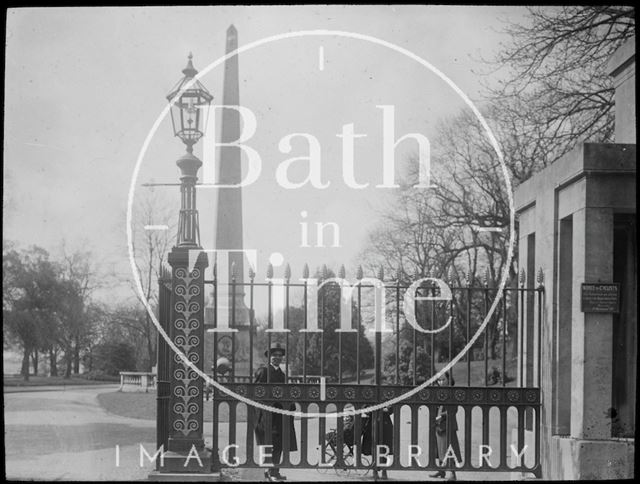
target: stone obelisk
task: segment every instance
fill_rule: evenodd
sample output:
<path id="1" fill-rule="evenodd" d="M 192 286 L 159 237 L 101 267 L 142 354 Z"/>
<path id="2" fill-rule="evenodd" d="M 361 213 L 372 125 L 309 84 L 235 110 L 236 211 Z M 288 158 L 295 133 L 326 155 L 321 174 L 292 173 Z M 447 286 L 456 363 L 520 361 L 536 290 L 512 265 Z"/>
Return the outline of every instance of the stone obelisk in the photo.
<path id="1" fill-rule="evenodd" d="M 234 375 L 249 375 L 249 311 L 245 303 L 244 275 L 243 232 L 242 201 L 242 189 L 238 187 L 217 189 L 217 208 L 215 226 L 215 249 L 231 251 L 225 259 L 218 253 L 217 260 L 217 275 L 220 282 L 217 286 L 217 327 L 224 325 L 239 331 L 234 333 L 228 332 L 218 333 L 217 358 L 224 356 L 234 362 Z M 242 182 L 241 149 L 236 146 L 220 146 L 218 156 L 216 183 L 222 185 L 238 185 Z M 223 106 L 240 106 L 238 56 L 234 55 L 225 61 L 223 91 Z M 237 109 L 222 108 L 220 143 L 232 143 L 238 140 L 241 132 L 240 115 Z M 227 29 L 226 42 L 226 55 L 238 48 L 237 29 L 232 25 Z M 235 279 L 235 286 L 224 284 Z"/>
<path id="2" fill-rule="evenodd" d="M 235 250 L 243 250 L 242 188 L 222 188 L 217 190 L 218 200 L 217 206 L 215 244 L 216 249 Z M 236 146 L 221 146 L 219 153 L 219 169 L 217 183 L 228 185 L 236 185 L 240 183 L 242 177 L 241 164 L 241 149 Z M 239 92 L 239 79 L 238 56 L 236 55 L 225 61 L 223 92 L 223 106 L 236 106 L 240 105 Z M 237 109 L 222 108 L 221 143 L 232 143 L 238 140 L 240 133 L 240 115 Z M 235 272 L 236 282 L 242 283 L 244 274 L 244 258 L 242 252 L 229 255 L 229 277 L 231 277 L 231 264 L 235 263 Z M 232 24 L 227 31 L 226 55 L 237 49 L 237 31 Z M 236 303 L 244 302 L 244 291 L 241 286 L 236 294 Z"/>

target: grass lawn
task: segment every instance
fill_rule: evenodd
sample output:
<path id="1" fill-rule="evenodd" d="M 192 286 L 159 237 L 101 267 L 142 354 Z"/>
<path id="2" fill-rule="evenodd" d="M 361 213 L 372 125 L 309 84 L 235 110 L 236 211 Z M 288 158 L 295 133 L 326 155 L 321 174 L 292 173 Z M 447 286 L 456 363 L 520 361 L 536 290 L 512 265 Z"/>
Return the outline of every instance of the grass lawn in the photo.
<path id="1" fill-rule="evenodd" d="M 112 381 L 105 381 L 91 380 L 77 376 L 73 376 L 69 378 L 60 377 L 38 376 L 30 376 L 28 381 L 25 381 L 23 377 L 18 375 L 4 375 L 3 382 L 5 387 L 25 387 L 48 386 L 84 385 L 93 385 L 118 383 L 119 379 Z"/>
<path id="2" fill-rule="evenodd" d="M 477 386 L 481 387 L 485 386 L 485 364 L 484 360 L 470 361 L 470 386 Z M 464 358 L 452 368 L 452 374 L 457 386 L 467 386 L 468 382 L 468 372 L 467 363 Z M 515 386 L 517 377 L 517 359 L 506 359 L 506 373 L 507 377 L 506 386 L 510 387 Z M 489 359 L 487 362 L 487 369 L 490 375 L 492 368 L 495 368 L 502 372 L 502 359 L 497 359 L 493 360 Z M 435 363 L 438 370 L 446 365 L 443 363 Z M 502 382 L 494 385 L 501 387 Z M 490 382 L 488 386 L 493 386 Z"/>
<path id="3" fill-rule="evenodd" d="M 485 387 L 485 364 L 484 360 L 479 360 L 471 361 L 469 370 L 464 358 L 451 369 L 457 387 L 460 386 Z M 506 386 L 510 387 L 515 386 L 517 374 L 517 358 L 506 359 L 505 369 L 507 376 Z M 493 368 L 497 369 L 501 374 L 502 370 L 502 358 L 497 359 L 489 359 L 487 362 L 487 373 L 490 375 Z M 367 369 L 363 371 L 361 379 L 361 384 L 374 384 L 374 370 Z M 350 376 L 348 377 L 343 377 L 343 383 L 352 383 L 356 381 L 355 377 Z M 434 364 L 438 371 L 446 365 L 446 361 Z M 501 382 L 496 384 L 489 381 L 488 386 L 502 386 Z M 390 381 L 393 385 L 394 377 L 390 375 Z M 470 380 L 467 376 L 470 375 Z"/>
<path id="4" fill-rule="evenodd" d="M 98 400 L 101 406 L 110 413 L 120 416 L 132 418 L 152 420 L 156 418 L 156 392 L 143 393 L 125 392 L 113 391 L 115 392 L 104 393 L 98 394 Z"/>
<path id="5" fill-rule="evenodd" d="M 98 395 L 98 400 L 101 406 L 110 413 L 120 416 L 132 418 L 151 420 L 156 420 L 157 407 L 155 390 L 147 393 L 139 392 L 127 392 L 113 391 L 115 392 L 102 393 Z M 204 400 L 204 421 L 212 421 L 213 407 L 211 400 L 208 401 Z M 221 416 L 221 421 L 226 421 L 226 416 Z"/>

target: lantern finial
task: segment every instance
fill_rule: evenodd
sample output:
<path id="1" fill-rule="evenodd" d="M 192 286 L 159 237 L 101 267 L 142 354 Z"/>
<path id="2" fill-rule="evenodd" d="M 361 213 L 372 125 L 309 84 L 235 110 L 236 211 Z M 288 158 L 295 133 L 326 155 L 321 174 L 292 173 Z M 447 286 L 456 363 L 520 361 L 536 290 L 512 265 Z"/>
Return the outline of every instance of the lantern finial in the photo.
<path id="1" fill-rule="evenodd" d="M 192 62 L 193 56 L 192 52 L 189 52 L 187 66 L 182 71 L 182 72 L 185 76 L 189 78 L 193 78 L 198 72 L 194 67 Z"/>

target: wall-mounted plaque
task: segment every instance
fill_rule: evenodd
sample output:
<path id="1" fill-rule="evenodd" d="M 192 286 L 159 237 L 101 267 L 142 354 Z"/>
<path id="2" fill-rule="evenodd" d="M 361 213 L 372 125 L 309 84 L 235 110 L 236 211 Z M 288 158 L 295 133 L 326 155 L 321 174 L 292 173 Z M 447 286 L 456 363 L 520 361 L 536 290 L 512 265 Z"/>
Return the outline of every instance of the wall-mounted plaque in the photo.
<path id="1" fill-rule="evenodd" d="M 581 311 L 587 313 L 618 313 L 620 304 L 620 283 L 583 283 L 581 287 Z"/>

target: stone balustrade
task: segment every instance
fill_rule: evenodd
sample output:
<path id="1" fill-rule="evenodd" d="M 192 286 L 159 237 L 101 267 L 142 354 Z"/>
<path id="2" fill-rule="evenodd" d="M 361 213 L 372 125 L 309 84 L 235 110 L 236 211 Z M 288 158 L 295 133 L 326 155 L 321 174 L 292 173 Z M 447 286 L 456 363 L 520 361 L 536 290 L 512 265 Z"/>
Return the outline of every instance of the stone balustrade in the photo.
<path id="1" fill-rule="evenodd" d="M 147 392 L 151 389 L 156 389 L 156 374 L 151 372 L 120 372 L 120 384 L 119 391 L 128 392 L 142 391 Z"/>

